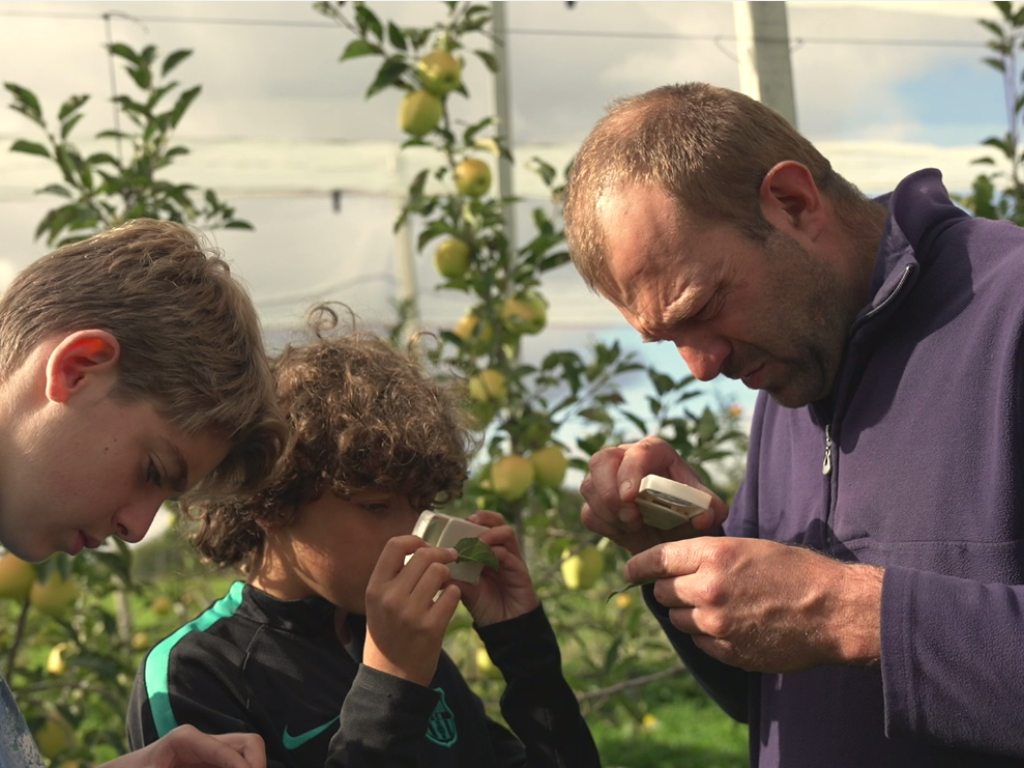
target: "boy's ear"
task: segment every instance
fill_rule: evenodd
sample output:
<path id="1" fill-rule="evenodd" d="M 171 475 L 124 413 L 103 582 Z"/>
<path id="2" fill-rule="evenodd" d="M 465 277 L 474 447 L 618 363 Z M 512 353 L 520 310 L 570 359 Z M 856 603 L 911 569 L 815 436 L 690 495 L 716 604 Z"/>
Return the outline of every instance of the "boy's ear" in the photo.
<path id="1" fill-rule="evenodd" d="M 113 376 L 116 372 L 120 351 L 119 341 L 111 334 L 101 330 L 87 330 L 73 332 L 62 339 L 50 354 L 47 362 L 46 377 L 46 397 L 53 402 L 66 402 L 72 395 L 81 390 L 93 380 L 113 381 Z"/>
<path id="2" fill-rule="evenodd" d="M 762 181 L 760 192 L 761 209 L 766 219 L 778 229 L 791 236 L 801 235 L 813 241 L 820 235 L 824 225 L 824 211 L 821 194 L 808 167 L 794 161 L 784 161 L 771 168 Z"/>

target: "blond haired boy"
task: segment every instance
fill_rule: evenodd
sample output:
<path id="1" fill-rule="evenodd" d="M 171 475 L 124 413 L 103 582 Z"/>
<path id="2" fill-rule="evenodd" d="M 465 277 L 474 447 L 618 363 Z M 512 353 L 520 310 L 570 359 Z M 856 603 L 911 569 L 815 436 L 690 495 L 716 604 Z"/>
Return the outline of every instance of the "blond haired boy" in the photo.
<path id="1" fill-rule="evenodd" d="M 132 543 L 142 539 L 163 501 L 187 495 L 207 498 L 255 486 L 279 455 L 284 428 L 276 409 L 273 383 L 254 306 L 223 260 L 207 252 L 192 230 L 172 222 L 141 219 L 57 250 L 37 260 L 18 275 L 0 298 L 0 544 L 22 559 L 40 562 L 59 550 L 73 555 L 114 535 Z M 262 741 L 249 733 L 211 737 L 184 727 L 146 748 L 108 763 L 107 768 L 198 766 L 261 768 L 265 765 Z M 6 768 L 43 765 L 7 685 L 0 678 L 0 764 Z"/>

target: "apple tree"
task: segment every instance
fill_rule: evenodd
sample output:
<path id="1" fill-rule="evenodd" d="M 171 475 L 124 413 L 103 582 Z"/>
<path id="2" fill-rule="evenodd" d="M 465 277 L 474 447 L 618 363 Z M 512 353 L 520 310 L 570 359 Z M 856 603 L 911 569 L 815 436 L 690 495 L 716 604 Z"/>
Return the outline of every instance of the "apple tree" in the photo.
<path id="1" fill-rule="evenodd" d="M 642 695 L 629 682 L 679 664 L 637 596 L 624 593 L 609 601 L 624 555 L 580 526 L 580 496 L 573 489 L 592 454 L 605 446 L 660 434 L 699 470 L 707 484 L 728 498 L 736 485 L 735 463 L 746 450 L 737 407 L 726 403 L 693 407 L 702 392 L 692 376 L 671 376 L 646 365 L 615 343 L 596 342 L 589 350 L 555 350 L 535 360 L 529 357 L 530 342 L 545 331 L 549 303 L 544 291 L 545 277 L 569 262 L 558 208 L 565 175 L 538 157 L 529 161 L 548 189 L 552 201 L 532 208 L 528 240 L 510 243 L 506 219 L 517 200 L 496 195 L 493 168 L 496 157 L 512 158 L 509 139 L 487 107 L 470 120 L 456 120 L 451 113 L 454 99 L 471 99 L 463 75 L 470 66 L 497 72 L 498 62 L 491 49 L 492 9 L 488 3 L 445 2 L 443 18 L 429 28 L 404 27 L 382 17 L 367 4 L 318 2 L 313 7 L 349 33 L 340 61 L 373 56 L 381 61 L 365 96 L 399 92 L 398 124 L 406 137 L 401 149 L 432 148 L 437 162 L 414 177 L 395 227 L 411 226 L 419 253 L 435 262 L 439 289 L 465 296 L 466 312 L 452 327 L 430 328 L 439 341 L 427 353 L 440 374 L 460 376 L 467 382 L 467 404 L 482 441 L 460 510 L 484 508 L 500 511 L 519 531 L 535 581 L 560 636 L 570 681 L 596 714 L 640 718 L 646 713 Z M 469 629 L 468 616 L 456 614 L 447 648 L 465 670 L 478 669 L 477 686 L 494 705 L 498 686 Z M 630 402 L 622 394 L 626 386 L 645 393 Z"/>

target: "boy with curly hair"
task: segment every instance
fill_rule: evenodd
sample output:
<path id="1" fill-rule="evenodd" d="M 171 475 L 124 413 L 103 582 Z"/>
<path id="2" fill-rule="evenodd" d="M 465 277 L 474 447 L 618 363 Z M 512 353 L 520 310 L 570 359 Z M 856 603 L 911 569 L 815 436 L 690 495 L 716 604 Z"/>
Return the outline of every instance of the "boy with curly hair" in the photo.
<path id="1" fill-rule="evenodd" d="M 480 536 L 497 554 L 500 570 L 485 569 L 478 584 L 452 581 L 448 566 L 457 559 L 454 550 L 432 547 L 411 533 L 419 513 L 461 496 L 472 444 L 457 390 L 430 377 L 412 354 L 396 350 L 381 338 L 361 333 L 330 335 L 338 315 L 322 305 L 311 315 L 315 339 L 306 346 L 288 346 L 276 361 L 279 401 L 292 433 L 269 484 L 258 493 L 190 509 L 200 524 L 193 542 L 203 555 L 221 565 L 242 565 L 246 576 L 206 612 L 152 648 L 138 673 L 129 712 L 129 738 L 135 747 L 147 744 L 183 722 L 212 734 L 236 730 L 258 732 L 266 742 L 269 766 L 412 766 L 481 767 L 599 766 L 599 758 L 573 693 L 561 674 L 559 648 L 533 587 L 514 532 L 497 512 L 477 511 L 468 519 L 489 529 Z M 511 731 L 486 717 L 482 703 L 442 648 L 445 631 L 461 598 L 473 617 L 477 631 L 507 684 L 500 706 Z"/>
<path id="2" fill-rule="evenodd" d="M 192 230 L 174 222 L 140 219 L 49 253 L 22 271 L 0 297 L 0 540 L 7 551 L 27 561 L 42 561 L 58 550 L 74 555 L 114 535 L 131 543 L 142 539 L 163 501 L 183 495 L 212 498 L 256 487 L 275 465 L 285 430 L 277 411 L 272 378 L 254 305 L 221 258 L 208 252 Z M 145 750 L 113 760 L 107 768 L 198 766 L 263 768 L 263 744 L 249 733 L 213 738 L 186 727 L 172 732 Z M 11 768 L 41 768 L 43 764 L 7 684 L 0 677 L 0 765 Z"/>

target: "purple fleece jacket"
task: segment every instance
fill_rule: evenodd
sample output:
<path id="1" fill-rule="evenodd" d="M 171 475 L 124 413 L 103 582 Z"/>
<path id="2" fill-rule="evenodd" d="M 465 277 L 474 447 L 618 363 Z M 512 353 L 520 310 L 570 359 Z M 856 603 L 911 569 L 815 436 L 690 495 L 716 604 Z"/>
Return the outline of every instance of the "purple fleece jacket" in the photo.
<path id="1" fill-rule="evenodd" d="M 951 203 L 937 170 L 924 170 L 908 177 L 885 199 L 890 213 L 874 270 L 870 302 L 852 326 L 831 409 L 820 403 L 794 410 L 781 407 L 760 393 L 753 420 L 747 475 L 726 524 L 726 534 L 804 544 L 841 560 L 885 566 L 882 600 L 882 661 L 880 670 L 830 666 L 793 674 L 749 674 L 709 658 L 672 627 L 646 587 L 646 597 L 683 659 L 712 696 L 732 716 L 749 723 L 752 767 L 853 768 L 975 766 L 1024 766 L 1024 262 L 1024 230 L 1010 223 L 974 219 Z"/>

